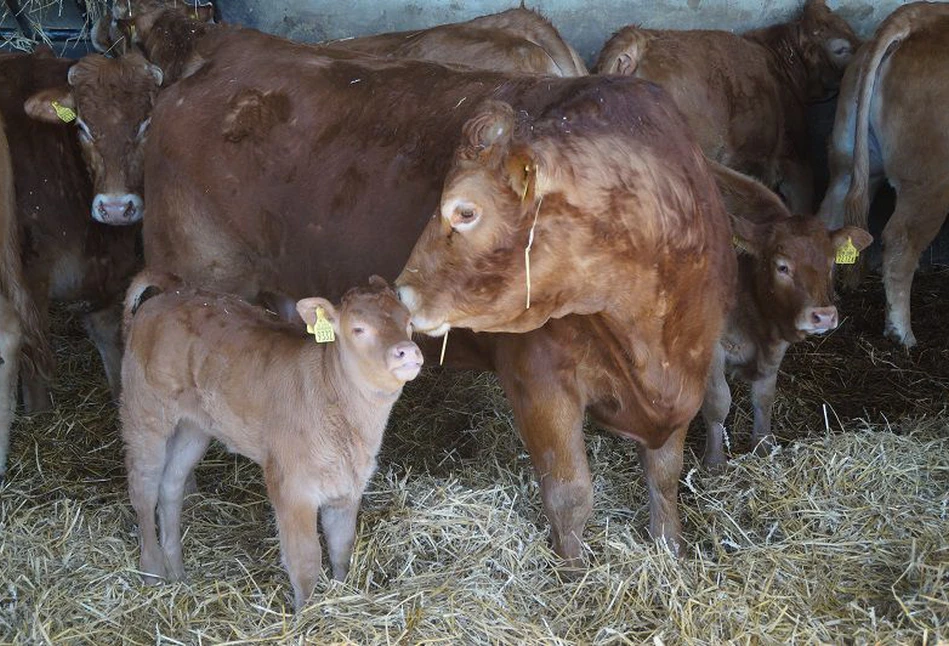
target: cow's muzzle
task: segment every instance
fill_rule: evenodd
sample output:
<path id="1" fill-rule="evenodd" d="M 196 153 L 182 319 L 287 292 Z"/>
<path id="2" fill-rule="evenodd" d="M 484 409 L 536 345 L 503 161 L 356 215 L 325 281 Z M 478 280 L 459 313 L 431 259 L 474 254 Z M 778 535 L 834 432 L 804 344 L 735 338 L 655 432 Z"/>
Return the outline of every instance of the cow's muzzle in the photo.
<path id="1" fill-rule="evenodd" d="M 127 225 L 135 223 L 141 220 L 143 215 L 143 201 L 141 197 L 133 193 L 117 194 L 98 193 L 94 198 L 92 208 L 92 215 L 95 220 L 104 224 L 113 225 Z"/>

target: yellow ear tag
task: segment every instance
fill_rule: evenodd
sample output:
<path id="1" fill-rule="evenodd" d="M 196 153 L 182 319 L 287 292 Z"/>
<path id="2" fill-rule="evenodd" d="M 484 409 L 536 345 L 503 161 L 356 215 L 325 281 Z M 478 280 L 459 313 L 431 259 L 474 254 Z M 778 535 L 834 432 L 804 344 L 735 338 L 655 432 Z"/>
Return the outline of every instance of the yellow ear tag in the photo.
<path id="1" fill-rule="evenodd" d="M 743 239 L 736 235 L 734 235 L 732 240 L 733 244 L 739 251 L 748 253 L 748 250 Z"/>
<path id="2" fill-rule="evenodd" d="M 838 248 L 836 253 L 835 260 L 836 264 L 847 265 L 855 264 L 859 255 L 859 250 L 852 244 L 852 239 L 848 237 L 847 242 Z"/>
<path id="3" fill-rule="evenodd" d="M 61 104 L 57 101 L 51 101 L 51 105 L 59 119 L 66 123 L 70 123 L 76 120 L 77 116 L 76 112 L 70 108 Z"/>
<path id="4" fill-rule="evenodd" d="M 314 325 L 307 325 L 307 332 L 313 335 L 317 343 L 330 343 L 335 341 L 335 333 L 332 324 L 327 320 L 323 308 L 316 308 L 317 319 Z"/>

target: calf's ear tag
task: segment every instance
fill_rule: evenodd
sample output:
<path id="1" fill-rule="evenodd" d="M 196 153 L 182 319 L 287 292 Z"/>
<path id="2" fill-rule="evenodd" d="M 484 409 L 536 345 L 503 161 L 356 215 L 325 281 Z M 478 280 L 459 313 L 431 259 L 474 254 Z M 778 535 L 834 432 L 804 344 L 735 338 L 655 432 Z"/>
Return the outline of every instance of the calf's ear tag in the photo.
<path id="1" fill-rule="evenodd" d="M 859 250 L 852 244 L 852 239 L 848 237 L 847 242 L 839 247 L 836 252 L 835 261 L 836 264 L 847 265 L 855 264 L 859 255 Z"/>
<path id="2" fill-rule="evenodd" d="M 77 116 L 76 112 L 70 108 L 59 103 L 60 102 L 53 100 L 55 101 L 51 101 L 51 106 L 60 120 L 66 123 L 70 123 L 76 120 Z"/>
<path id="3" fill-rule="evenodd" d="M 327 320 L 323 308 L 317 308 L 316 312 L 317 318 L 315 325 L 307 325 L 307 332 L 313 335 L 317 343 L 330 343 L 335 341 L 335 333 L 332 324 Z"/>
<path id="4" fill-rule="evenodd" d="M 733 235 L 732 241 L 735 248 L 741 252 L 747 253 L 748 250 L 743 239 L 737 235 Z"/>

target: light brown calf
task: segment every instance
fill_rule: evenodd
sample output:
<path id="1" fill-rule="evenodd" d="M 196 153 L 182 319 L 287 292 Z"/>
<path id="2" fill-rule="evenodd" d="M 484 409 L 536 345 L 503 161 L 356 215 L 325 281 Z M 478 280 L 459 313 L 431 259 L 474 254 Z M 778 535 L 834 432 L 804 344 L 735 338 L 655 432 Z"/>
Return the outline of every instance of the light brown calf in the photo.
<path id="1" fill-rule="evenodd" d="M 851 226 L 830 230 L 815 216 L 793 216 L 775 194 L 756 181 L 715 163 L 709 163 L 731 218 L 738 254 L 738 283 L 735 305 L 729 314 L 723 334 L 713 360 L 702 410 L 707 429 L 705 464 L 711 467 L 723 464 L 725 460 L 723 449 L 724 422 L 731 405 L 731 395 L 725 372 L 733 372 L 750 383 L 754 420 L 751 445 L 765 449 L 771 444 L 771 414 L 779 368 L 789 345 L 813 334 L 823 334 L 837 327 L 838 313 L 834 304 L 833 271 L 838 250 L 850 243 L 858 253 L 873 241 L 864 229 Z"/>
<path id="2" fill-rule="evenodd" d="M 919 2 L 900 7 L 881 23 L 872 39 L 862 48 L 843 79 L 830 149 L 831 182 L 819 213 L 826 222 L 839 226 L 845 217 L 848 224 L 866 226 L 870 198 L 885 179 L 896 191 L 896 207 L 883 232 L 883 279 L 887 303 L 885 333 L 908 348 L 917 343 L 911 327 L 910 298 L 913 277 L 920 255 L 937 235 L 949 211 L 949 90 L 949 4 Z"/>
<path id="3" fill-rule="evenodd" d="M 366 287 L 349 290 L 338 309 L 321 297 L 297 301 L 297 312 L 312 326 L 325 316 L 337 339 L 323 345 L 235 297 L 180 287 L 170 276 L 144 272 L 134 280 L 126 299 L 127 345 L 122 367 L 123 387 L 121 417 L 131 500 L 138 516 L 141 546 L 140 568 L 147 580 L 183 578 L 180 520 L 184 483 L 213 438 L 261 465 L 277 520 L 283 559 L 290 576 L 297 611 L 304 605 L 321 573 L 321 551 L 316 529 L 319 512 L 335 579 L 343 580 L 348 572 L 360 497 L 373 470 L 388 416 L 405 383 L 417 376 L 423 362 L 420 350 L 411 340 L 410 316 L 383 280 L 374 276 Z M 165 292 L 142 303 L 150 286 Z M 156 504 L 161 527 L 161 545 L 156 535 Z"/>

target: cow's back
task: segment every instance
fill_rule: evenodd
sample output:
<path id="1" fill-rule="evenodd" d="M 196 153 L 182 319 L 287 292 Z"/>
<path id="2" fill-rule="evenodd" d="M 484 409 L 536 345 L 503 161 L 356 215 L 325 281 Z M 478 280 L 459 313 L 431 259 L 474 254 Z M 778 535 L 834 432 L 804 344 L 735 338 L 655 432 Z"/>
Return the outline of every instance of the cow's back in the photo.
<path id="1" fill-rule="evenodd" d="M 205 44 L 206 67 L 159 95 L 146 157 L 148 215 L 144 227 L 146 264 L 224 290 L 253 297 L 258 291 L 277 288 L 295 295 L 318 293 L 334 298 L 375 272 L 393 280 L 434 208 L 462 127 L 474 108 L 487 97 L 510 98 L 518 109 L 538 110 L 571 93 L 575 80 L 516 78 L 485 72 L 465 73 L 418 61 L 371 61 L 353 54 L 303 46 L 248 30 L 211 36 Z"/>

